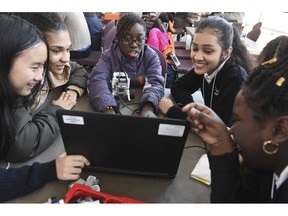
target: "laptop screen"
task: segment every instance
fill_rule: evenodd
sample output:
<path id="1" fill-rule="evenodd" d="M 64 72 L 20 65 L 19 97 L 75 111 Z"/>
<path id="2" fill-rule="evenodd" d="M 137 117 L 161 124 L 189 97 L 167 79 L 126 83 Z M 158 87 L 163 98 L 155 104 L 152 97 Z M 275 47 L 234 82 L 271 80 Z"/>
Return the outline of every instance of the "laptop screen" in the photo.
<path id="1" fill-rule="evenodd" d="M 89 168 L 96 171 L 104 171 L 125 173 L 145 175 L 160 176 L 172 178 L 176 176 L 189 130 L 190 126 L 190 121 L 182 120 L 159 118 L 148 118 L 136 116 L 118 115 L 114 115 L 92 112 L 87 112 L 68 110 L 58 110 L 57 115 L 64 144 L 67 154 L 82 154 L 89 160 L 91 164 Z"/>

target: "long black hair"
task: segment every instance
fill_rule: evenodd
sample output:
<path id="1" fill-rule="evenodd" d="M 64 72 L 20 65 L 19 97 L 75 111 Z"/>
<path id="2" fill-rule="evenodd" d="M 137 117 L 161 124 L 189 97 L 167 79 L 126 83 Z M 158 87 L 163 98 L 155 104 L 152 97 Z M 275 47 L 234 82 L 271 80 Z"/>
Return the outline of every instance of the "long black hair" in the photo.
<path id="1" fill-rule="evenodd" d="M 14 13 L 14 15 L 16 15 L 28 21 L 34 25 L 40 30 L 46 34 L 50 32 L 56 32 L 60 30 L 63 30 L 68 31 L 67 27 L 63 21 L 61 19 L 57 13 L 53 12 L 27 12 L 25 13 L 22 12 L 18 13 Z"/>
<path id="2" fill-rule="evenodd" d="M 48 44 L 44 34 L 34 26 L 28 22 L 16 16 L 0 14 L 0 84 L 0 157 L 2 159 L 14 138 L 15 132 L 13 122 L 13 113 L 20 102 L 26 105 L 33 100 L 42 86 L 40 81 L 31 91 L 31 94 L 26 97 L 22 97 L 16 94 L 8 78 L 11 69 L 17 57 L 25 50 L 40 42 L 44 42 L 47 48 L 47 56 L 49 56 Z M 45 74 L 48 67 L 48 58 L 44 66 Z"/>

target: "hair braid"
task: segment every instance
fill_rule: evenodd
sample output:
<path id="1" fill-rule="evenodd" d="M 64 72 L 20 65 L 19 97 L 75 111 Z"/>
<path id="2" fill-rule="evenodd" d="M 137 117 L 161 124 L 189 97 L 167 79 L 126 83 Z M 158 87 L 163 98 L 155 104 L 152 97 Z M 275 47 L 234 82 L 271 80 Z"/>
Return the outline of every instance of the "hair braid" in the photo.
<path id="1" fill-rule="evenodd" d="M 273 63 L 269 64 L 262 65 L 256 68 L 253 73 L 249 76 L 242 89 L 248 106 L 256 113 L 256 118 L 260 121 L 264 121 L 268 118 L 273 116 L 277 116 L 284 115 L 288 114 L 288 57 L 287 55 Z"/>

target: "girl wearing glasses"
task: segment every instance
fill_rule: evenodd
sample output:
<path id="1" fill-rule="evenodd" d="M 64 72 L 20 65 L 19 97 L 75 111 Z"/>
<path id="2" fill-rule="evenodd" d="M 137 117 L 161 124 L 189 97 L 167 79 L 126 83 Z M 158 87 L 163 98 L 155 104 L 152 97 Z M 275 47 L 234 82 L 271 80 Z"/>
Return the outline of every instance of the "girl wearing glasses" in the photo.
<path id="1" fill-rule="evenodd" d="M 131 80 L 139 80 L 137 85 L 143 87 L 142 95 L 140 100 L 139 107 L 142 116 L 155 116 L 154 113 L 158 111 L 158 103 L 164 94 L 164 78 L 162 75 L 162 70 L 159 58 L 156 52 L 147 45 L 145 44 L 146 28 L 145 22 L 137 15 L 133 13 L 127 13 L 122 16 L 117 25 L 116 34 L 113 42 L 108 50 L 103 53 L 99 61 L 93 69 L 88 84 L 89 95 L 93 108 L 97 111 L 108 113 L 118 113 L 119 109 L 113 94 L 110 91 L 111 87 L 110 83 L 114 72 L 125 72 Z"/>

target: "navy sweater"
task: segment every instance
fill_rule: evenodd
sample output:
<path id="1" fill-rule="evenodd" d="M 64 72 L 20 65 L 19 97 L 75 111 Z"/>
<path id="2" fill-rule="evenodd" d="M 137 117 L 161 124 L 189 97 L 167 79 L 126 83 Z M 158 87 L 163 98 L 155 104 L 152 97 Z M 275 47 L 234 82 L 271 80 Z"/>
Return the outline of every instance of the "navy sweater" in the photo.
<path id="1" fill-rule="evenodd" d="M 50 181 L 57 180 L 56 167 L 55 160 L 50 162 L 44 163 L 35 163 L 30 166 L 25 166 L 18 168 L 12 168 L 8 169 L 0 168 L 0 202 L 2 202 L 22 196 L 27 194 L 41 187 L 46 183 Z"/>

